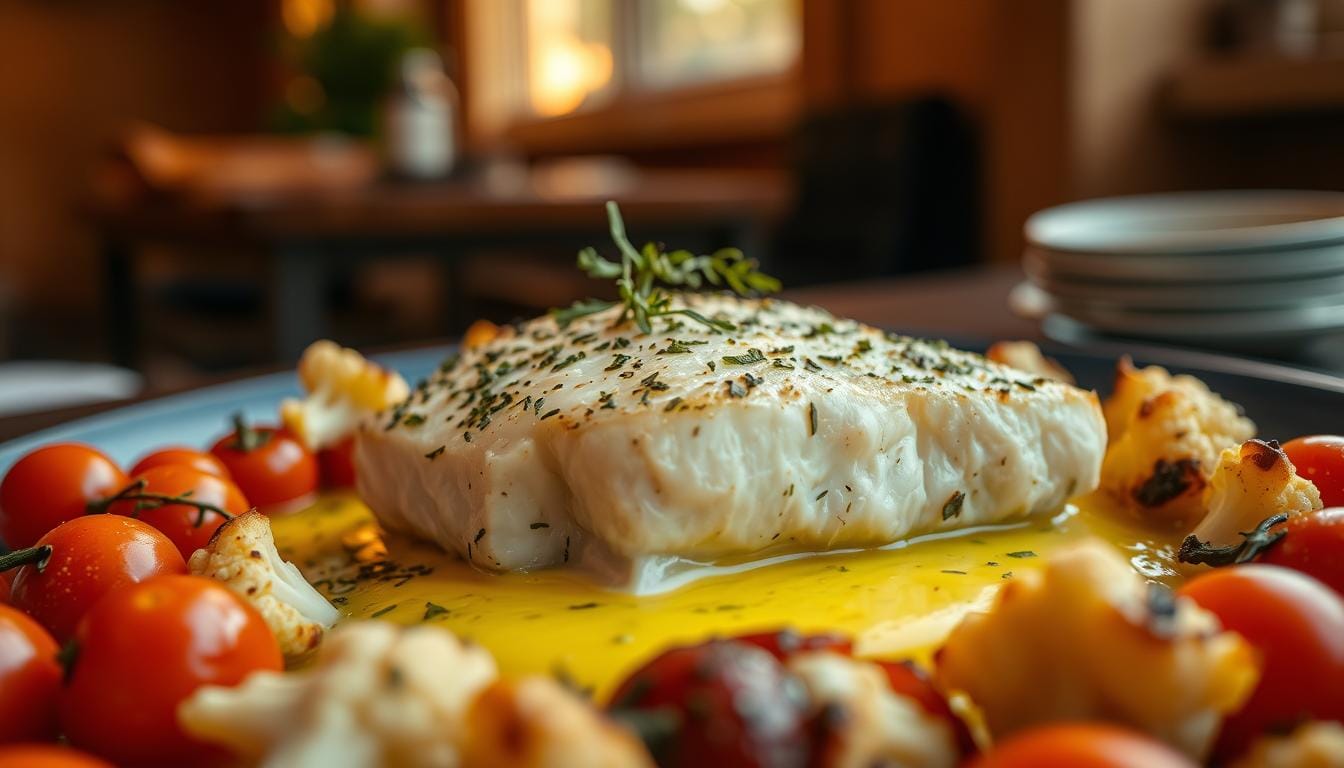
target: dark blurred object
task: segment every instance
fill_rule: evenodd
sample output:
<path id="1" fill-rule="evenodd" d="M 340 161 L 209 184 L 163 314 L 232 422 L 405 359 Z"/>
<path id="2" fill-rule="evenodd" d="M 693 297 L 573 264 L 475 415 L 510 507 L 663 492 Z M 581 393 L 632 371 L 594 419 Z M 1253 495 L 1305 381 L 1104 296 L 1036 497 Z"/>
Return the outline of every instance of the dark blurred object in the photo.
<path id="1" fill-rule="evenodd" d="M 1166 90 L 1166 104 L 1175 116 L 1189 120 L 1295 120 L 1344 111 L 1344 0 L 1224 0 L 1209 13 L 1207 46 L 1211 55 L 1188 57 L 1174 65 Z M 1265 145 L 1286 143 L 1282 138 L 1260 142 Z M 1298 154 L 1293 165 L 1310 166 Z M 1333 131 L 1334 124 L 1320 126 Z"/>
<path id="2" fill-rule="evenodd" d="M 269 333 L 249 329 L 226 343 L 222 337 L 230 329 L 212 323 L 220 337 L 210 342 L 216 348 L 260 342 L 269 347 L 272 360 L 293 360 L 310 341 L 333 333 L 329 318 L 333 295 L 333 285 L 357 268 L 396 257 L 424 260 L 441 268 L 445 285 L 440 334 L 458 330 L 467 318 L 461 279 L 462 258 L 468 254 L 535 249 L 561 250 L 570 264 L 578 247 L 609 240 L 603 202 L 619 200 L 635 238 L 672 242 L 695 250 L 737 245 L 750 253 L 759 254 L 760 234 L 789 200 L 787 180 L 775 172 L 720 169 L 648 170 L 600 159 L 557 162 L 535 170 L 519 165 L 486 166 L 448 181 L 405 183 L 384 178 L 323 188 L 276 184 L 268 187 L 275 194 L 261 194 L 244 184 L 215 184 L 208 194 L 192 194 L 198 187 L 156 185 L 133 195 L 135 187 L 93 202 L 87 211 L 100 234 L 114 359 L 133 366 L 141 360 L 141 316 L 146 317 L 139 253 L 146 246 L 171 245 L 181 267 L 225 266 L 239 261 L 239 254 L 259 254 L 261 291 L 268 287 Z M 194 173 L 181 173 L 184 178 L 214 178 L 208 162 Z M 225 296 L 249 315 L 246 304 Z M 188 306 L 203 297 L 188 293 Z M 372 338 L 360 343 L 385 343 L 390 340 Z M 556 304 L 581 297 L 569 294 Z M 366 331 L 382 325 L 368 321 Z"/>
<path id="3" fill-rule="evenodd" d="M 1317 127 L 1333 136 L 1338 124 L 1334 120 L 1344 109 L 1344 57 L 1313 57 L 1293 58 L 1276 55 L 1241 55 L 1199 59 L 1186 62 L 1172 73 L 1166 89 L 1166 104 L 1174 116 L 1191 122 L 1226 120 L 1286 121 L 1324 117 L 1326 121 Z M 1301 148 L 1283 138 L 1261 139 L 1256 148 L 1260 152 L 1279 147 L 1296 150 L 1280 168 L 1289 175 L 1303 167 L 1320 168 L 1302 161 Z M 1277 180 L 1257 183 L 1267 186 L 1298 186 L 1302 183 Z M 1247 167 L 1252 158 L 1242 156 L 1232 168 Z M 1337 187 L 1339 182 L 1331 179 L 1324 186 Z"/>
<path id="4" fill-rule="evenodd" d="M 1227 0 L 1212 13 L 1209 30 L 1209 48 L 1220 53 L 1270 53 L 1293 56 L 1311 55 L 1317 53 L 1324 7 L 1334 0 Z"/>
<path id="5" fill-rule="evenodd" d="M 786 284 L 816 283 L 955 267 L 975 262 L 980 248 L 979 162 L 976 136 L 968 119 L 947 99 L 931 97 L 904 102 L 846 107 L 837 111 L 815 114 L 803 120 L 796 135 L 793 165 L 798 187 L 796 203 L 778 233 L 773 266 Z"/>
<path id="6" fill-rule="evenodd" d="M 374 136 L 378 125 L 378 113 L 396 78 L 398 64 L 407 50 L 428 44 L 430 37 L 416 19 L 401 15 L 385 17 L 361 12 L 348 0 L 337 3 L 330 19 L 305 37 L 286 40 L 287 55 L 294 63 L 297 71 L 286 86 L 284 100 L 273 119 L 275 128 L 282 131 L 307 133 L 333 131 L 360 137 Z"/>

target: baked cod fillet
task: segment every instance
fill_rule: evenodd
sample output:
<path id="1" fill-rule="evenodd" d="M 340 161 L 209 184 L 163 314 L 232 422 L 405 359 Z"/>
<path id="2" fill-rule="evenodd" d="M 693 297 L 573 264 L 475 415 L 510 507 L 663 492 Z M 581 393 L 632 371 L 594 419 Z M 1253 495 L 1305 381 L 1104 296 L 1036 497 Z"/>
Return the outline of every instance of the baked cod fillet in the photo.
<path id="1" fill-rule="evenodd" d="M 1069 497 L 1095 488 L 1106 443 L 1105 426 L 1095 394 L 998 365 L 940 343 L 899 336 L 783 301 L 685 295 L 674 302 L 737 326 L 721 334 L 684 317 L 659 317 L 650 335 L 620 320 L 619 306 L 562 327 L 550 316 L 505 329 L 497 338 L 449 360 L 401 404 L 362 424 L 355 444 L 359 491 L 385 526 L 433 541 L 483 569 L 501 571 L 569 565 L 585 568 L 607 583 L 649 592 L 674 563 L 720 561 L 788 552 L 883 546 L 919 534 L 1004 522 L 1058 510 Z"/>

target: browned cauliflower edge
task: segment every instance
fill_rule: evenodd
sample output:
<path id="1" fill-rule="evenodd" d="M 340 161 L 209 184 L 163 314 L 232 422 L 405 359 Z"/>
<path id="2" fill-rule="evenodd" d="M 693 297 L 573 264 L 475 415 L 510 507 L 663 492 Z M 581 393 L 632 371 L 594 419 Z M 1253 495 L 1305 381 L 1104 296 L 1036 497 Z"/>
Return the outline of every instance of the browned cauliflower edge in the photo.
<path id="1" fill-rule="evenodd" d="M 312 451 L 334 446 L 353 433 L 362 419 L 406 399 L 411 392 L 401 374 L 383 368 L 352 349 L 342 347 L 330 340 L 319 340 L 310 345 L 300 358 L 297 373 L 306 395 L 301 399 L 289 398 L 282 401 L 280 408 L 282 423 Z"/>
<path id="2" fill-rule="evenodd" d="M 1197 522 L 1204 513 L 1203 492 L 1223 450 L 1233 448 L 1254 436 L 1255 425 L 1241 414 L 1240 409 L 1210 390 L 1203 382 L 1193 376 L 1172 374 L 1157 365 L 1139 369 L 1126 357 L 1118 361 L 1114 391 L 1102 404 L 1108 432 L 1108 445 L 1102 467 L 1100 487 L 1123 504 L 1151 519 L 1168 521 L 1187 528 Z"/>
<path id="3" fill-rule="evenodd" d="M 1273 526 L 1295 516 L 1314 513 L 1323 507 L 1319 491 L 1311 481 L 1298 475 L 1292 463 L 1276 442 L 1252 439 L 1235 448 L 1229 448 L 1222 452 L 1204 495 L 1206 514 L 1183 543 L 1179 555 L 1182 561 L 1192 563 L 1223 564 L 1248 560 L 1282 535 L 1272 531 Z"/>
<path id="4" fill-rule="evenodd" d="M 988 613 L 971 614 L 960 623 L 935 656 L 936 678 L 944 690 L 962 692 L 973 702 L 995 741 L 1034 725 L 1060 721 L 1110 721 L 1145 732 L 1198 759 L 1206 754 L 1224 715 L 1240 706 L 1258 681 L 1258 656 L 1238 634 L 1222 631 L 1216 617 L 1160 585 L 1146 583 L 1120 554 L 1100 540 L 1087 540 L 1056 553 L 1041 571 L 1025 573 L 1004 586 Z"/>
<path id="5" fill-rule="evenodd" d="M 1029 374 L 1069 384 L 1076 384 L 1072 374 L 1057 361 L 1044 355 L 1038 345 L 1029 341 L 1010 341 L 1006 340 L 997 342 L 990 346 L 986 352 L 986 357 L 990 360 L 1011 367 Z"/>
<path id="6" fill-rule="evenodd" d="M 535 676 L 513 681 L 497 681 L 481 693 L 467 714 L 463 755 L 463 767 L 514 766 L 524 768 L 650 768 L 653 764 L 643 744 L 635 735 L 607 719 L 597 710 L 550 678 Z"/>
<path id="7" fill-rule="evenodd" d="M 946 723 L 925 713 L 915 701 L 892 690 L 886 675 L 876 664 L 825 651 L 795 654 L 786 665 L 806 686 L 815 717 L 825 710 L 836 725 L 828 729 L 826 742 L 817 746 L 821 751 L 821 763 L 829 768 L 865 768 L 869 766 L 890 765 L 912 768 L 952 768 L 957 765 L 959 754 L 954 735 Z"/>
<path id="8" fill-rule="evenodd" d="M 217 530 L 206 547 L 195 552 L 188 561 L 191 573 L 219 581 L 256 608 L 276 637 L 287 660 L 293 661 L 301 658 L 317 647 L 326 631 L 340 618 L 340 612 L 309 584 L 297 567 L 281 558 L 276 547 L 268 517 L 253 510 L 229 520 Z"/>
<path id="9" fill-rule="evenodd" d="M 332 631 L 311 666 L 292 673 L 256 672 L 236 688 L 208 686 L 197 691 L 178 710 L 179 722 L 192 736 L 230 750 L 244 765 L 265 768 L 485 768 L 504 765 L 555 768 L 578 766 L 647 768 L 653 764 L 639 739 L 604 718 L 595 709 L 548 678 L 534 677 L 503 684 L 489 651 L 461 640 L 443 628 L 424 625 L 407 628 L 375 620 L 345 624 Z"/>

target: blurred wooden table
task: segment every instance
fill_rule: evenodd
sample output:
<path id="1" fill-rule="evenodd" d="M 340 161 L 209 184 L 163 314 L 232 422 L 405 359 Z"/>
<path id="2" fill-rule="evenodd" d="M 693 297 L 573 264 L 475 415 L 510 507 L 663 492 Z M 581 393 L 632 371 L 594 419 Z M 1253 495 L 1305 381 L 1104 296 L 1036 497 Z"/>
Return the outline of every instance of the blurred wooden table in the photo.
<path id="1" fill-rule="evenodd" d="M 99 233 L 105 268 L 105 294 L 116 362 L 134 368 L 138 335 L 136 254 L 141 246 L 158 243 L 203 250 L 231 243 L 266 253 L 271 273 L 271 321 L 278 360 L 293 360 L 309 342 L 325 335 L 323 296 L 333 270 L 360 260 L 412 253 L 436 256 L 451 270 L 463 252 L 490 248 L 565 247 L 607 242 L 604 202 L 614 198 L 638 239 L 664 239 L 698 249 L 735 245 L 748 252 L 764 253 L 764 233 L 790 200 L 788 177 L 776 173 L 707 168 L 691 170 L 625 170 L 619 174 L 555 176 L 523 171 L 495 177 L 485 174 L 439 183 L 379 181 L 345 189 L 276 193 L 213 190 L 207 194 L 146 195 L 119 203 L 99 202 L 88 211 Z"/>
<path id="2" fill-rule="evenodd" d="M 851 317 L 891 330 L 915 333 L 989 339 L 1012 338 L 1040 340 L 1040 333 L 1035 323 L 1012 314 L 1007 305 L 1008 293 L 1023 277 L 1016 268 L 979 268 L 932 275 L 822 286 L 787 292 L 786 297 L 792 300 L 822 306 L 839 315 Z M 135 400 L 76 407 L 47 412 L 0 418 L 0 442 L 106 410 L 164 395 L 171 392 L 151 392 Z M 269 371 L 249 371 L 247 376 Z"/>

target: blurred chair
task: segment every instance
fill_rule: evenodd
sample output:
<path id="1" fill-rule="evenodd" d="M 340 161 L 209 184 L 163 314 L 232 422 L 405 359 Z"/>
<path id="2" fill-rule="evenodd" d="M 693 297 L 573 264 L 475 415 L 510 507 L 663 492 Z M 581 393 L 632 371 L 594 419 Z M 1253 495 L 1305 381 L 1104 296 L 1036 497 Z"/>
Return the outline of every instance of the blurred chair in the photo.
<path id="1" fill-rule="evenodd" d="M 979 196 L 980 172 L 978 137 L 968 118 L 947 99 L 926 97 L 902 102 L 855 106 L 808 116 L 800 124 L 794 138 L 793 167 L 798 188 L 795 206 L 779 228 L 771 267 L 789 284 L 828 282 L 961 266 L 978 260 L 982 226 Z"/>

